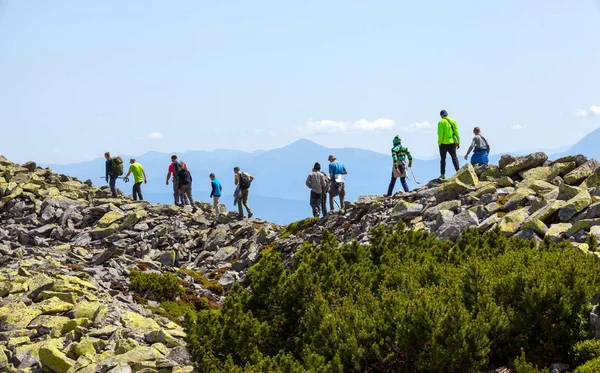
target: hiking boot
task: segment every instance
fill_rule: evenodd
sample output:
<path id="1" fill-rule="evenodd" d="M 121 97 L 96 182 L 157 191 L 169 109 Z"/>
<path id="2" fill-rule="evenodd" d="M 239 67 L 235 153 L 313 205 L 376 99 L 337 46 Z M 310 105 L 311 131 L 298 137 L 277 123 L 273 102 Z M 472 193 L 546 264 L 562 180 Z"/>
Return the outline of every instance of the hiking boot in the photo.
<path id="1" fill-rule="evenodd" d="M 253 213 L 249 213 L 248 216 L 248 218 L 251 218 L 253 215 Z"/>
<path id="2" fill-rule="evenodd" d="M 236 215 L 236 217 L 239 221 L 240 220 L 244 219 L 244 216 L 242 215 L 238 215 L 240 214 Z"/>
<path id="3" fill-rule="evenodd" d="M 192 211 L 193 213 L 197 212 L 198 208 L 195 206 L 193 206 Z"/>
<path id="4" fill-rule="evenodd" d="M 442 180 L 446 179 L 445 178 L 445 175 L 443 174 L 441 175 L 440 175 L 439 179 Z"/>

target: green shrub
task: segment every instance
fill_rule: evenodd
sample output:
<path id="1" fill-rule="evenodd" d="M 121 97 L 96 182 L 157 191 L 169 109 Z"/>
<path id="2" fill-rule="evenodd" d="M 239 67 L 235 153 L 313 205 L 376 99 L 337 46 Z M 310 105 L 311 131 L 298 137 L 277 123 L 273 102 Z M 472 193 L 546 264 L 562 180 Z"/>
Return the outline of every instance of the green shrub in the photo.
<path id="1" fill-rule="evenodd" d="M 600 358 L 596 358 L 596 359 L 591 360 L 580 366 L 576 368 L 573 372 L 574 373 L 596 373 L 600 372 Z"/>
<path id="2" fill-rule="evenodd" d="M 131 287 L 139 292 L 144 292 L 149 291 L 149 298 L 159 301 L 175 300 L 186 292 L 184 289 L 179 283 L 179 279 L 174 275 L 170 273 L 158 274 L 160 273 L 140 272 L 133 270 L 135 271 L 131 271 L 130 282 Z"/>
<path id="3" fill-rule="evenodd" d="M 389 230 L 379 227 L 371 232 L 369 246 L 362 246 L 355 242 L 340 245 L 330 233 L 324 232 L 321 244 L 316 247 L 306 244 L 296 254 L 291 268 L 284 267 L 280 253 L 274 250 L 263 252 L 260 261 L 247 272 L 248 291 L 235 284 L 220 310 L 200 311 L 186 323 L 188 348 L 200 372 L 229 371 L 392 372 L 480 372 L 491 366 L 502 366 L 525 350 L 529 360 L 540 366 L 549 366 L 557 356 L 566 356 L 572 344 L 590 337 L 588 301 L 598 294 L 600 263 L 568 244 L 554 245 L 546 241 L 537 246 L 532 242 L 506 238 L 497 231 L 480 234 L 473 230 L 465 231 L 457 244 L 438 240 L 427 232 L 407 230 L 400 226 Z M 536 369 L 522 358 L 521 369 Z"/>
<path id="4" fill-rule="evenodd" d="M 516 358 L 514 362 L 514 367 L 516 371 L 516 373 L 550 373 L 549 369 L 548 368 L 544 368 L 541 370 L 536 367 L 531 363 L 526 361 L 526 359 L 524 351 L 523 350 L 521 356 Z"/>
<path id="5" fill-rule="evenodd" d="M 314 225 L 319 221 L 319 217 L 312 217 L 291 223 L 284 228 L 285 232 L 284 234 L 288 234 L 288 236 L 292 234 L 296 234 L 307 229 L 308 228 Z"/>
<path id="6" fill-rule="evenodd" d="M 600 357 L 600 339 L 590 339 L 592 340 L 587 340 L 576 343 L 572 348 L 573 361 L 575 365 L 579 365 L 584 363 L 589 360 L 595 359 Z"/>

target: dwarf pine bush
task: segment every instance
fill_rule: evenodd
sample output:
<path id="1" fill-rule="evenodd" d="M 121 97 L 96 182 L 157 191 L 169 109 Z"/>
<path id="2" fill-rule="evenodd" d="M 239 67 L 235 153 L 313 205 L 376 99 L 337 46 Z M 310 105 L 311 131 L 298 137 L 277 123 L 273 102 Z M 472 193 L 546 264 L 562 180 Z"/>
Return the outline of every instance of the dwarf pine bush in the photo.
<path id="1" fill-rule="evenodd" d="M 600 266 L 594 259 L 566 243 L 555 245 L 543 241 L 537 248 L 532 242 L 506 238 L 498 232 L 479 233 L 467 230 L 457 244 L 437 240 L 433 234 L 405 229 L 401 225 L 387 231 L 383 226 L 373 230 L 368 247 L 355 243 L 340 244 L 327 231 L 318 247 L 307 244 L 297 252 L 293 266 L 286 269 L 279 252 L 272 250 L 263 253 L 261 260 L 247 272 L 247 290 L 235 285 L 220 310 L 204 310 L 187 319 L 188 347 L 200 371 L 269 372 L 478 372 L 496 366 L 506 365 L 525 351 L 528 360 L 542 367 L 554 363 L 557 356 L 567 359 L 571 346 L 590 337 L 589 302 L 598 292 Z"/>

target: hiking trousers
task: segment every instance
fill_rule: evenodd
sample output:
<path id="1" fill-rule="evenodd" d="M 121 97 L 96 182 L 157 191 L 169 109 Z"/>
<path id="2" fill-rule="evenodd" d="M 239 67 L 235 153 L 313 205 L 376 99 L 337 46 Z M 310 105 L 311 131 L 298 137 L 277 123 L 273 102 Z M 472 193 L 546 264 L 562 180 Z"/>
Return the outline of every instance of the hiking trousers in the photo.
<path id="1" fill-rule="evenodd" d="M 178 181 L 175 177 L 175 179 L 173 179 L 173 190 L 174 202 L 176 205 L 179 204 L 180 198 L 180 191 L 178 183 Z"/>
<path id="2" fill-rule="evenodd" d="M 343 182 L 341 183 L 332 182 L 330 188 L 330 193 L 329 197 L 330 205 L 330 209 L 332 212 L 335 208 L 334 207 L 334 197 L 336 185 L 337 184 L 339 196 L 340 204 L 340 209 L 344 209 L 345 191 L 345 185 Z"/>
<path id="3" fill-rule="evenodd" d="M 136 200 L 143 200 L 142 192 L 141 190 L 141 186 L 142 182 L 138 182 L 133 185 L 133 199 Z"/>
<path id="4" fill-rule="evenodd" d="M 445 175 L 446 167 L 446 156 L 448 152 L 451 157 L 455 170 L 458 171 L 460 167 L 459 162 L 457 155 L 456 148 L 456 144 L 440 144 L 439 147 L 439 151 L 441 158 L 440 165 L 440 169 L 441 175 Z"/>
<path id="5" fill-rule="evenodd" d="M 109 184 L 112 195 L 115 199 L 117 197 L 116 184 L 117 178 L 119 178 L 115 175 L 109 175 Z"/>
<path id="6" fill-rule="evenodd" d="M 321 195 L 321 208 L 322 214 L 324 217 L 327 213 L 327 191 L 323 189 L 323 193 Z"/>
<path id="7" fill-rule="evenodd" d="M 181 186 L 179 190 L 181 201 L 182 204 L 189 204 L 193 206 L 194 202 L 192 195 L 192 184 L 190 183 L 191 184 L 181 185 Z"/>
<path id="8" fill-rule="evenodd" d="M 397 179 L 396 174 L 393 170 L 390 183 L 388 189 L 387 196 L 392 196 L 393 194 L 393 190 Z M 405 192 L 409 192 L 408 183 L 407 185 L 406 177 L 400 177 L 401 183 L 403 188 Z"/>
<path id="9" fill-rule="evenodd" d="M 312 191 L 310 193 L 310 205 L 312 209 L 313 217 L 319 217 L 322 203 L 322 194 L 316 193 Z"/>
<path id="10" fill-rule="evenodd" d="M 244 189 L 246 190 L 241 190 L 241 200 L 237 201 L 239 216 L 242 217 L 244 216 L 243 211 L 243 207 L 245 207 L 247 211 L 249 218 L 252 214 L 252 212 L 248 204 L 249 189 Z"/>
<path id="11" fill-rule="evenodd" d="M 219 208 L 218 208 L 220 196 L 213 196 L 213 204 L 215 216 L 218 216 L 219 214 Z"/>

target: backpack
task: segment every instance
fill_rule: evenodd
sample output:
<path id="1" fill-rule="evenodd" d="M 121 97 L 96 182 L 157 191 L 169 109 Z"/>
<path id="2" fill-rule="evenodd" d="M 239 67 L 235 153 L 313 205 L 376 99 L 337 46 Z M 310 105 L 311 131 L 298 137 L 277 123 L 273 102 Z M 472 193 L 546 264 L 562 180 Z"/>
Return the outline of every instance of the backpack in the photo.
<path id="1" fill-rule="evenodd" d="M 486 145 L 486 150 L 489 155 L 490 152 L 490 147 L 489 143 L 487 139 L 481 135 L 479 136 L 485 141 Z"/>
<path id="2" fill-rule="evenodd" d="M 123 175 L 123 162 L 121 157 L 120 156 L 111 159 L 111 173 L 115 176 L 119 176 Z"/>
<path id="3" fill-rule="evenodd" d="M 242 172 L 241 172 L 238 174 L 239 178 L 239 185 L 241 190 L 245 190 L 250 188 L 250 186 L 251 182 L 249 177 L 246 173 Z"/>

